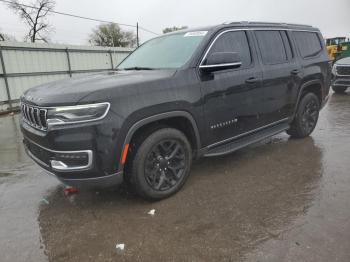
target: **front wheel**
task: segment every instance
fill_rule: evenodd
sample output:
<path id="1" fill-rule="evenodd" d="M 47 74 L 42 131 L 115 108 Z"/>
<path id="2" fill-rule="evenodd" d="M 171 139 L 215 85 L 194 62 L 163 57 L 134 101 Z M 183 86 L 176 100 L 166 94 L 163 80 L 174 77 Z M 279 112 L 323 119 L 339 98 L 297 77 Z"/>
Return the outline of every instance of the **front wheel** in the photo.
<path id="1" fill-rule="evenodd" d="M 340 86 L 332 86 L 333 91 L 338 94 L 341 94 L 345 92 L 347 88 L 348 87 Z"/>
<path id="2" fill-rule="evenodd" d="M 320 103 L 318 97 L 313 93 L 307 93 L 302 97 L 300 102 L 294 119 L 291 125 L 290 129 L 287 130 L 287 132 L 291 137 L 296 138 L 303 138 L 309 136 L 313 131 L 316 126 L 318 120 L 320 107 Z"/>
<path id="3" fill-rule="evenodd" d="M 152 133 L 143 141 L 137 147 L 131 165 L 130 181 L 136 192 L 142 197 L 152 200 L 160 200 L 168 197 L 180 190 L 189 175 L 192 159 L 192 152 L 190 144 L 185 135 L 179 130 L 171 128 L 162 128 Z"/>

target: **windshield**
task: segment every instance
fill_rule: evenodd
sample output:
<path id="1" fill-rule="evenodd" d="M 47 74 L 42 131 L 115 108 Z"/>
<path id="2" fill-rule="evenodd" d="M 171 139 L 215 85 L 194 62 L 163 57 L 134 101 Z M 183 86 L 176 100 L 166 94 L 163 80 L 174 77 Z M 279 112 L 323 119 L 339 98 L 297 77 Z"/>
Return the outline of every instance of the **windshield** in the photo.
<path id="1" fill-rule="evenodd" d="M 126 58 L 117 68 L 126 70 L 129 69 L 154 69 L 177 68 L 181 67 L 188 61 L 203 38 L 207 32 L 205 31 L 198 31 L 196 32 L 191 32 L 175 34 L 159 37 L 151 40 L 142 45 Z"/>

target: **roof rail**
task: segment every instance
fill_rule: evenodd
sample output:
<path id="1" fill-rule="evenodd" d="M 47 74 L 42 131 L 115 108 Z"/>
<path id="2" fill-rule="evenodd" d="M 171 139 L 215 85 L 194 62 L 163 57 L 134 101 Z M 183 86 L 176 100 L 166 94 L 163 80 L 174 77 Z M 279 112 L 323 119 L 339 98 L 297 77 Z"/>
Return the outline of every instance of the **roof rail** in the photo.
<path id="1" fill-rule="evenodd" d="M 256 25 L 270 25 L 279 26 L 277 25 L 284 26 L 290 26 L 307 27 L 311 27 L 313 26 L 301 24 L 287 23 L 270 22 L 252 21 L 233 21 L 228 21 L 223 23 L 225 25 L 231 24 L 232 25 L 236 24 L 239 25 L 251 25 L 249 24 Z"/>
<path id="2" fill-rule="evenodd" d="M 281 23 L 284 25 L 291 26 L 295 26 L 308 27 L 312 27 L 314 26 L 303 24 L 289 23 Z"/>

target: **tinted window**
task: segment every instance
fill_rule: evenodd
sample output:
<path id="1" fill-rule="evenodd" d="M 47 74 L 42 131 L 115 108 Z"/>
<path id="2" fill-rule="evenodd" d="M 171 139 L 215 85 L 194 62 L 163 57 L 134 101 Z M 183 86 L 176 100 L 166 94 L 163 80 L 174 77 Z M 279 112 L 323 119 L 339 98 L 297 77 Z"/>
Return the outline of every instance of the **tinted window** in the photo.
<path id="1" fill-rule="evenodd" d="M 276 64 L 283 63 L 287 61 L 287 57 L 282 37 L 280 32 L 278 31 L 257 31 L 255 32 L 257 39 L 258 43 L 261 54 L 262 60 L 264 64 Z"/>
<path id="2" fill-rule="evenodd" d="M 246 34 L 244 31 L 232 31 L 234 32 L 229 32 L 225 33 L 218 38 L 213 45 L 208 54 L 209 56 L 211 53 L 218 52 L 237 52 L 239 55 L 242 62 L 242 66 L 240 67 L 245 67 L 251 64 L 251 57 L 250 50 Z"/>
<path id="3" fill-rule="evenodd" d="M 315 56 L 319 53 L 322 49 L 321 43 L 317 33 L 309 32 L 293 32 L 298 48 L 302 57 L 305 58 Z"/>
<path id="4" fill-rule="evenodd" d="M 280 31 L 283 41 L 284 41 L 284 45 L 288 59 L 289 60 L 294 56 L 291 48 L 290 40 L 286 32 L 287 31 Z"/>

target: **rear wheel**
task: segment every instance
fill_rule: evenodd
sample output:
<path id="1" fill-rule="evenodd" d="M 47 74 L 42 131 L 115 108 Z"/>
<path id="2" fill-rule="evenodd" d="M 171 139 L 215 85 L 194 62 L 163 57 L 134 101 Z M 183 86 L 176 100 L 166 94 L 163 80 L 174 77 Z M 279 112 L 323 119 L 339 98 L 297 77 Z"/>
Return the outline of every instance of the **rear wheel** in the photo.
<path id="1" fill-rule="evenodd" d="M 152 133 L 136 146 L 135 150 L 136 152 L 131 161 L 131 169 L 129 174 L 130 182 L 133 187 L 138 194 L 143 197 L 152 200 L 159 200 L 170 196 L 180 190 L 184 184 L 189 174 L 192 158 L 192 152 L 190 144 L 185 135 L 177 129 L 169 128 L 162 128 Z"/>
<path id="2" fill-rule="evenodd" d="M 345 92 L 347 88 L 348 87 L 340 86 L 332 86 L 333 91 L 336 93 L 341 94 Z"/>
<path id="3" fill-rule="evenodd" d="M 318 97 L 313 93 L 306 93 L 302 98 L 300 102 L 294 119 L 289 130 L 286 131 L 291 137 L 298 138 L 303 138 L 309 136 L 313 131 L 316 126 L 318 120 L 320 107 L 320 103 Z"/>

